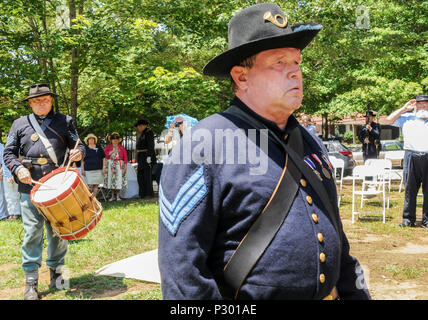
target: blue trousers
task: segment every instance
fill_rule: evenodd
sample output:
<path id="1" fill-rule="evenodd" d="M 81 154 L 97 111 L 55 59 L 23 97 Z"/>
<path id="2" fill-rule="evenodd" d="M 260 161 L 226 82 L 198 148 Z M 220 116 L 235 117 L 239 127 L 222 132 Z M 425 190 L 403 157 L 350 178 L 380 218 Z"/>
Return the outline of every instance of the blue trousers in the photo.
<path id="1" fill-rule="evenodd" d="M 22 218 L 25 234 L 22 249 L 22 267 L 27 274 L 38 270 L 42 263 L 43 239 L 43 227 L 46 223 L 47 238 L 48 242 L 47 257 L 46 263 L 48 267 L 55 270 L 59 266 L 65 264 L 65 256 L 67 252 L 68 245 L 68 241 L 60 239 L 59 237 L 54 236 L 51 226 L 38 211 L 31 201 L 30 194 L 22 193 L 20 202 L 21 208 Z"/>
<path id="2" fill-rule="evenodd" d="M 427 225 L 428 221 L 428 153 L 422 154 L 406 150 L 403 165 L 403 179 L 405 186 L 405 195 L 403 211 L 403 219 L 414 223 L 416 220 L 416 205 L 418 190 L 422 184 L 422 188 L 424 197 L 423 206 L 423 214 L 422 223 Z"/>
<path id="3" fill-rule="evenodd" d="M 5 196 L 5 192 L 2 179 L 1 181 L 0 179 L 0 220 L 8 217 L 9 215 L 7 209 L 7 205 Z M 5 179 L 4 176 L 3 179 Z"/>

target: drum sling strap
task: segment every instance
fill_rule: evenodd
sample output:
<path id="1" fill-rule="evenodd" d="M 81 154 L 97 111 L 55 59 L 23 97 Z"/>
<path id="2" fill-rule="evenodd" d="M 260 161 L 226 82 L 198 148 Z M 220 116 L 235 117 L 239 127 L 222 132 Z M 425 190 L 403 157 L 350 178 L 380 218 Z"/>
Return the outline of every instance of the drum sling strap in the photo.
<path id="1" fill-rule="evenodd" d="M 328 195 L 322 183 L 307 165 L 303 162 L 303 142 L 300 130 L 298 126 L 290 132 L 286 144 L 262 123 L 239 108 L 233 105 L 224 112 L 233 115 L 243 120 L 251 125 L 255 128 L 260 130 L 260 134 L 264 134 L 268 131 L 268 138 L 281 146 L 292 161 L 286 161 L 285 167 L 282 175 L 268 203 L 251 227 L 229 260 L 224 269 L 224 275 L 225 285 L 219 285 L 220 291 L 224 297 L 232 297 L 237 300 L 239 291 L 246 278 L 262 255 L 273 239 L 287 216 L 299 188 L 299 181 L 302 174 L 304 175 L 319 196 L 328 212 L 328 213 L 338 235 L 339 240 L 341 245 L 341 239 L 338 222 Z"/>
<path id="2" fill-rule="evenodd" d="M 55 164 L 58 168 L 58 162 L 56 154 L 51 144 L 40 126 L 33 113 L 29 115 L 29 119 L 34 129 L 39 136 L 41 141 L 45 147 L 51 159 Z"/>

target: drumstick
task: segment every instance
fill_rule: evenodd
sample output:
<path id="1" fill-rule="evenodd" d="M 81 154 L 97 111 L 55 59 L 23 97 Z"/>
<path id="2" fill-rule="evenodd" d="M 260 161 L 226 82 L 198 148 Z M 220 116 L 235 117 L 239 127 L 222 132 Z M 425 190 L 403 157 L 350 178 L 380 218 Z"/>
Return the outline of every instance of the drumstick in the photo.
<path id="1" fill-rule="evenodd" d="M 67 172 L 71 163 L 71 156 L 70 158 L 67 165 L 65 171 L 63 172 L 65 172 L 63 180 L 64 181 Z M 77 147 L 80 141 L 80 138 L 78 138 L 74 147 L 72 150 L 78 149 L 77 148 Z"/>
<path id="2" fill-rule="evenodd" d="M 31 180 L 33 184 L 39 184 L 37 185 L 48 187 L 50 189 L 55 190 L 58 188 L 54 188 L 54 187 L 40 182 L 33 180 Z"/>
<path id="3" fill-rule="evenodd" d="M 77 148 L 77 147 L 80 141 L 80 139 L 78 138 L 74 147 L 72 150 L 78 149 Z M 71 162 L 71 156 L 70 158 L 66 167 L 65 173 L 66 172 L 67 172 Z"/>

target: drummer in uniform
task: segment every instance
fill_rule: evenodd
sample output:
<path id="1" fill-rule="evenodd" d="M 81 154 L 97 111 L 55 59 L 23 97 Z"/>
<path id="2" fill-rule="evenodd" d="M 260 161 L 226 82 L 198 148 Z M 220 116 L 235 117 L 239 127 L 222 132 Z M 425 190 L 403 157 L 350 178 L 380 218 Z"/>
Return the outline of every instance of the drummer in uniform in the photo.
<path id="1" fill-rule="evenodd" d="M 30 86 L 29 95 L 24 101 L 28 101 L 32 110 L 32 114 L 19 118 L 13 122 L 4 152 L 4 161 L 18 182 L 18 189 L 21 194 L 22 219 L 25 233 L 22 249 L 22 265 L 26 279 L 26 286 L 24 296 L 24 300 L 38 300 L 40 297 L 38 293 L 38 270 L 41 266 L 42 260 L 44 218 L 30 200 L 30 193 L 33 183 L 58 167 L 63 166 L 66 160 L 80 161 L 85 154 L 85 147 L 81 142 L 74 148 L 79 138 L 71 117 L 59 113 L 55 113 L 52 109 L 53 94 L 50 89 L 48 84 L 42 83 Z M 48 254 L 46 263 L 50 269 L 50 288 L 61 288 L 62 274 L 61 269 L 65 262 L 65 258 L 68 243 L 53 234 L 52 227 L 46 222 L 48 245 Z"/>
<path id="2" fill-rule="evenodd" d="M 290 25 L 285 14 L 277 4 L 261 3 L 247 8 L 236 14 L 229 23 L 229 49 L 210 61 L 204 68 L 204 74 L 233 80 L 234 98 L 226 111 L 203 119 L 174 148 L 163 169 L 159 191 L 159 263 L 163 299 L 338 299 L 371 299 L 360 264 L 350 253 L 349 243 L 344 233 L 337 204 L 336 186 L 332 177 L 332 167 L 323 144 L 300 125 L 292 113 L 301 106 L 303 96 L 301 63 L 301 52 L 323 27 L 314 23 Z"/>

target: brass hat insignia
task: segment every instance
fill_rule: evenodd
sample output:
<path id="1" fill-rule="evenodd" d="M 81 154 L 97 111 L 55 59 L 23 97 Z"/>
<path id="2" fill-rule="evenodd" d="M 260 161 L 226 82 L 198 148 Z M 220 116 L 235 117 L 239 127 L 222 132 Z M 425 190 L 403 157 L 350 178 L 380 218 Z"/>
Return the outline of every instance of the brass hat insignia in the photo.
<path id="1" fill-rule="evenodd" d="M 287 26 L 288 20 L 287 18 L 279 14 L 276 14 L 274 17 L 270 11 L 266 11 L 263 17 L 263 18 L 268 21 L 281 28 L 285 28 Z M 282 21 L 283 22 L 279 22 L 278 19 L 279 17 Z"/>

